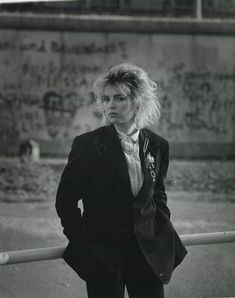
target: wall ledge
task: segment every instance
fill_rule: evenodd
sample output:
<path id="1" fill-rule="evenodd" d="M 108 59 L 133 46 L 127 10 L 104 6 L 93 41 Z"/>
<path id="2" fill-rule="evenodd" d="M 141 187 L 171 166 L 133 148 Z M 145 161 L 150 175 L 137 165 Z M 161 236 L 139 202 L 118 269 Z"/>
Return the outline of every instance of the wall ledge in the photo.
<path id="1" fill-rule="evenodd" d="M 117 33 L 121 32 L 128 33 L 142 33 L 187 34 L 224 35 L 235 35 L 235 19 L 203 19 L 199 20 L 195 18 L 165 18 L 141 16 L 93 15 L 77 15 L 53 14 L 11 13 L 0 13 L 0 29 L 34 30 L 66 31 L 87 32 L 104 32 Z"/>
<path id="2" fill-rule="evenodd" d="M 235 151 L 234 153 L 235 144 L 232 140 L 231 143 L 218 143 L 214 142 L 212 143 L 198 142 L 194 143 L 190 142 L 170 142 L 170 157 L 173 159 L 208 159 L 231 160 L 229 159 L 235 160 Z M 40 150 L 41 156 L 46 157 L 56 157 L 67 158 L 68 155 L 71 149 L 72 139 L 65 140 L 41 140 L 34 138 L 40 146 Z M 0 158 L 6 156 L 10 157 L 14 157 L 18 156 L 20 140 L 16 139 L 9 139 L 7 140 L 0 140 Z"/>

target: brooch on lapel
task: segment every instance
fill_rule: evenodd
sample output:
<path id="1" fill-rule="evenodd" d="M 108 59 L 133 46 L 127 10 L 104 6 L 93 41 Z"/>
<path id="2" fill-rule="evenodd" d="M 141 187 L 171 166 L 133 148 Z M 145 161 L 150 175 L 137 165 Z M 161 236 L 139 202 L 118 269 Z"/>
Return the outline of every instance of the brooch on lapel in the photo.
<path id="1" fill-rule="evenodd" d="M 155 161 L 154 157 L 150 154 L 150 152 L 146 155 L 145 160 L 145 166 L 150 172 L 153 182 L 155 182 L 156 178 L 155 167 Z M 143 151 L 145 153 L 146 153 L 149 142 L 149 140 L 147 137 L 144 142 Z"/>
<path id="2" fill-rule="evenodd" d="M 150 154 L 150 151 L 145 158 L 145 165 L 147 169 L 149 169 L 151 175 L 153 180 L 153 182 L 155 182 L 156 174 L 154 170 L 155 168 L 155 161 L 154 157 Z"/>

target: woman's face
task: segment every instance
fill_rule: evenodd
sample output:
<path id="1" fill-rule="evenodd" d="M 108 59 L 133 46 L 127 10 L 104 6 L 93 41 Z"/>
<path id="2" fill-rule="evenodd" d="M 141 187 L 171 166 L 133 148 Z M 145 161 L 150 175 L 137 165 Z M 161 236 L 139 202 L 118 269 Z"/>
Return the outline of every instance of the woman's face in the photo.
<path id="1" fill-rule="evenodd" d="M 118 125 L 132 124 L 134 120 L 136 114 L 135 109 L 134 102 L 129 95 L 124 95 L 123 90 L 122 92 L 121 88 L 110 86 L 106 86 L 104 89 L 103 94 L 101 98 L 102 104 L 103 109 L 106 117 L 110 123 Z"/>

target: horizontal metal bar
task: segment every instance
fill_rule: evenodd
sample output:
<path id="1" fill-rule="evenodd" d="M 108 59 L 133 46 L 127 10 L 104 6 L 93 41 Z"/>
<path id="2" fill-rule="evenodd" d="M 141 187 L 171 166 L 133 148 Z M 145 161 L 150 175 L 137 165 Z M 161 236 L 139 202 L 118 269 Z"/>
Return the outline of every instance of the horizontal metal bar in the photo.
<path id="1" fill-rule="evenodd" d="M 181 235 L 180 237 L 185 246 L 204 245 L 211 244 L 226 243 L 230 243 L 235 242 L 235 231 L 227 231 L 223 232 L 205 233 L 195 234 Z"/>
<path id="2" fill-rule="evenodd" d="M 15 251 L 4 252 L 0 253 L 0 265 L 6 265 L 20 263 L 32 262 L 49 260 L 61 258 L 62 255 L 65 248 L 65 246 L 61 246 L 57 247 L 53 247 L 27 250 Z M 228 231 L 226 232 L 208 233 L 181 235 L 180 237 L 185 246 L 203 245 L 223 243 L 230 243 L 235 242 L 235 231 Z"/>
<path id="3" fill-rule="evenodd" d="M 58 247 L 54 247 L 42 248 L 27 250 L 13 251 L 0 253 L 0 265 L 23 263 L 39 261 L 43 261 L 61 258 L 62 255 L 65 248 L 65 246 L 62 246 Z"/>

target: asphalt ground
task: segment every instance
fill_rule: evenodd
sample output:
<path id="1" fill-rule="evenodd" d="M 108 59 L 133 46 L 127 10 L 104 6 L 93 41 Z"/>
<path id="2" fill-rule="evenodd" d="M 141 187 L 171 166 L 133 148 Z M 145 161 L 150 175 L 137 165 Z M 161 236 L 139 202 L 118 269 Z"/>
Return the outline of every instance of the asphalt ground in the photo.
<path id="1" fill-rule="evenodd" d="M 189 252 L 183 264 L 176 269 L 169 285 L 165 287 L 166 298 L 221 297 L 235 297 L 235 243 L 230 244 L 223 244 L 205 245 L 188 247 Z M 54 298 L 70 298 L 74 297 L 81 298 L 87 297 L 84 282 L 66 265 L 62 259 L 48 261 L 2 266 L 0 270 L 0 298 L 37 298 L 41 297 Z M 64 245 L 68 242 L 62 234 L 59 221 L 51 204 L 42 204 L 36 203 L 32 204 L 0 203 L 0 233 L 1 237 L 0 250 L 5 251 L 26 249 Z M 169 197 L 169 206 L 172 211 L 172 221 L 180 234 L 223 231 L 235 230 L 235 204 L 230 202 L 218 202 L 214 203 L 210 201 L 188 201 L 184 199 L 174 198 L 170 192 Z"/>
<path id="2" fill-rule="evenodd" d="M 172 213 L 172 221 L 179 234 L 184 234 L 210 232 L 218 232 L 235 230 L 235 193 L 231 184 L 234 178 L 231 163 L 225 164 L 219 161 L 215 162 L 208 161 L 207 167 L 205 162 L 183 162 L 177 161 L 170 170 L 168 181 L 168 203 Z M 0 247 L 0 251 L 7 251 L 65 245 L 67 241 L 63 235 L 59 220 L 54 209 L 54 186 L 49 191 L 46 187 L 43 192 L 38 191 L 38 186 L 47 185 L 47 181 L 51 185 L 57 185 L 58 175 L 52 182 L 39 175 L 37 185 L 30 182 L 31 180 L 16 183 L 16 177 L 10 177 L 14 187 L 5 189 L 0 187 Z M 165 287 L 166 298 L 235 297 L 235 243 L 225 244 L 204 245 L 188 247 L 189 252 L 183 263 L 175 270 L 170 284 Z M 43 297 L 50 298 L 86 298 L 85 283 L 66 265 L 62 259 L 47 261 L 12 265 L 0 266 L 0 298 L 39 298 Z M 23 196 L 18 196 L 19 188 L 24 189 L 21 185 L 25 187 Z M 7 183 L 3 178 L 0 185 L 10 185 L 10 179 Z M 221 179 L 226 183 L 227 187 L 221 186 Z M 2 177 L 9 177 L 4 170 Z M 38 200 L 34 200 L 33 196 L 34 191 Z M 199 189 L 200 181 L 205 185 Z M 188 178 L 184 185 L 180 182 Z M 14 175 L 19 174 L 14 168 Z M 39 172 L 44 174 L 44 168 Z M 185 179 L 186 172 L 188 175 Z"/>

